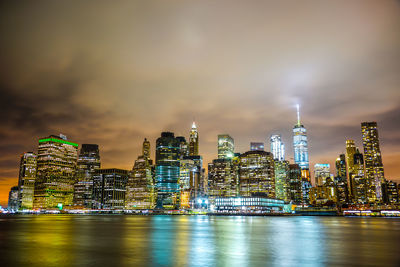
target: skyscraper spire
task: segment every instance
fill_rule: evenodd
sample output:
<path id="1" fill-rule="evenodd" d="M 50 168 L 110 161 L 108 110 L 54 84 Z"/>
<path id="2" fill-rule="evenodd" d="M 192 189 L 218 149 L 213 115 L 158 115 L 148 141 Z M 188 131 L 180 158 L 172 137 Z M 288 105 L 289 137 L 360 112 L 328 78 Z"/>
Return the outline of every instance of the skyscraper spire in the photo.
<path id="1" fill-rule="evenodd" d="M 299 165 L 302 169 L 309 169 L 308 148 L 307 136 L 306 132 L 306 128 L 301 124 L 300 119 L 299 104 L 296 105 L 297 111 L 297 124 L 294 126 L 293 131 L 293 137 L 294 155 L 294 159 L 295 163 Z"/>
<path id="2" fill-rule="evenodd" d="M 197 156 L 199 153 L 199 144 L 198 137 L 199 139 L 197 128 L 195 123 L 193 120 L 192 128 L 190 132 L 189 141 L 189 156 Z"/>
<path id="3" fill-rule="evenodd" d="M 300 125 L 300 117 L 299 104 L 296 105 L 297 111 L 297 125 Z"/>

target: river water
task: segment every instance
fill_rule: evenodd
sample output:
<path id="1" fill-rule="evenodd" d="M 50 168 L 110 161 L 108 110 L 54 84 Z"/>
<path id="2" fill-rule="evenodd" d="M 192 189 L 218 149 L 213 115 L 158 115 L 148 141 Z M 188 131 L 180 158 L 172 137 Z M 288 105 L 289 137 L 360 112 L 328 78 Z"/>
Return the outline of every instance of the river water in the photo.
<path id="1" fill-rule="evenodd" d="M 190 266 L 341 266 L 345 265 L 360 266 L 400 266 L 400 219 L 388 218 L 303 217 L 239 217 L 183 216 L 73 215 L 2 215 L 0 219 L 0 266 Z"/>

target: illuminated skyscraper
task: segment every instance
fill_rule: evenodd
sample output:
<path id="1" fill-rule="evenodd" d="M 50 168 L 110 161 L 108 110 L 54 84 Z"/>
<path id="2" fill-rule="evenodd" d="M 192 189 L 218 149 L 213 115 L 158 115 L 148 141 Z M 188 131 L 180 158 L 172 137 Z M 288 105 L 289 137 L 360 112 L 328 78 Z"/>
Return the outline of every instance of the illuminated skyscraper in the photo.
<path id="1" fill-rule="evenodd" d="M 145 139 L 143 143 L 143 154 L 138 157 L 129 176 L 126 188 L 125 205 L 125 209 L 153 209 L 155 204 L 154 172 L 153 163 L 150 157 L 150 143 Z"/>
<path id="2" fill-rule="evenodd" d="M 293 136 L 294 158 L 295 163 L 299 165 L 302 169 L 309 169 L 309 168 L 308 145 L 306 132 L 306 128 L 301 124 L 300 120 L 299 105 L 297 105 L 297 124 L 294 126 L 293 131 L 294 136 Z"/>
<path id="3" fill-rule="evenodd" d="M 195 122 L 193 122 L 191 132 L 190 130 L 189 143 L 189 156 L 195 156 L 199 155 L 199 140 L 198 131 Z"/>
<path id="4" fill-rule="evenodd" d="M 289 183 L 289 161 L 280 161 L 275 159 L 274 164 L 276 165 L 274 166 L 275 172 L 275 186 L 276 198 L 288 201 L 290 200 Z"/>
<path id="5" fill-rule="evenodd" d="M 263 194 L 269 198 L 275 198 L 275 183 L 274 162 L 272 153 L 263 151 L 249 151 L 240 155 L 239 170 L 239 194 L 242 196 L 252 196 L 255 194 Z"/>
<path id="6" fill-rule="evenodd" d="M 124 209 L 125 203 L 126 186 L 129 175 L 129 171 L 113 168 L 109 169 L 100 169 L 96 170 L 94 176 L 93 181 L 93 208 L 98 209 L 108 209 L 112 210 L 119 209 Z"/>
<path id="7" fill-rule="evenodd" d="M 330 178 L 331 174 L 330 173 L 330 164 L 315 164 L 314 167 L 314 171 L 315 183 L 317 186 L 321 186 L 325 184 L 327 178 Z"/>
<path id="8" fill-rule="evenodd" d="M 281 139 L 281 135 L 277 134 L 273 135 L 271 135 L 270 139 L 271 151 L 273 155 L 275 160 L 284 161 L 285 159 L 285 151 L 284 144 Z"/>
<path id="9" fill-rule="evenodd" d="M 151 153 L 150 150 L 150 142 L 146 139 L 148 138 L 145 138 L 142 146 L 142 152 L 143 158 L 144 158 L 149 160 L 150 158 Z"/>
<path id="10" fill-rule="evenodd" d="M 264 143 L 260 142 L 251 142 L 250 145 L 250 151 L 264 151 Z"/>
<path id="11" fill-rule="evenodd" d="M 363 156 L 359 151 L 357 148 L 355 154 L 354 152 L 353 160 L 353 164 L 351 170 L 350 176 L 351 184 L 351 198 L 350 200 L 354 203 L 363 204 L 368 202 L 367 195 L 368 184 L 365 178 L 364 165 L 364 161 Z"/>
<path id="12" fill-rule="evenodd" d="M 19 191 L 18 186 L 14 186 L 10 189 L 9 193 L 8 204 L 8 210 L 17 211 L 19 208 L 19 198 L 18 200 Z"/>
<path id="13" fill-rule="evenodd" d="M 76 182 L 74 186 L 74 205 L 79 207 L 90 208 L 92 207 L 93 177 L 96 170 L 100 169 L 100 158 L 98 145 L 94 144 L 82 144 L 78 158 L 76 178 Z"/>
<path id="14" fill-rule="evenodd" d="M 381 184 L 385 182 L 384 173 L 380 148 L 379 143 L 379 139 L 377 127 L 377 122 L 363 122 L 361 125 L 363 145 L 364 149 L 365 172 L 366 178 L 368 185 L 367 197 L 369 202 L 382 201 L 382 191 Z"/>
<path id="15" fill-rule="evenodd" d="M 222 135 L 218 135 L 218 158 L 221 159 L 228 158 L 232 158 L 234 155 L 234 139 L 230 136 L 228 134 L 224 134 Z"/>
<path id="16" fill-rule="evenodd" d="M 191 172 L 189 183 L 189 189 L 190 191 L 189 200 L 191 207 L 194 207 L 196 203 L 195 201 L 199 196 L 204 195 L 206 190 L 205 190 L 207 186 L 206 178 L 204 174 L 202 164 L 203 166 L 203 161 L 202 156 L 198 155 L 196 156 L 189 156 L 185 157 L 181 162 L 180 167 L 182 172 L 182 167 L 187 169 L 192 167 Z M 182 161 L 185 163 L 187 164 L 182 164 Z"/>
<path id="17" fill-rule="evenodd" d="M 197 179 L 196 175 L 197 169 L 195 165 L 193 160 L 189 159 L 182 159 L 184 160 L 180 160 L 179 179 L 179 183 L 181 196 L 180 197 L 181 203 L 181 208 L 186 209 L 190 207 L 190 195 L 191 181 L 192 181 L 199 186 L 199 179 Z"/>
<path id="18" fill-rule="evenodd" d="M 349 203 L 348 190 L 347 176 L 346 173 L 347 173 L 346 168 L 346 158 L 344 154 L 341 154 L 336 160 L 335 164 L 336 166 L 336 170 L 335 183 L 337 188 L 338 198 L 338 202 L 342 204 Z"/>
<path id="19" fill-rule="evenodd" d="M 356 152 L 357 148 L 356 148 L 354 140 L 346 140 L 346 152 L 345 156 L 346 164 L 346 175 L 348 184 L 350 188 L 349 193 L 349 198 L 352 199 L 353 197 L 352 179 L 351 176 L 353 172 L 354 174 L 354 155 Z"/>
<path id="20" fill-rule="evenodd" d="M 288 177 L 289 183 L 289 198 L 292 203 L 297 204 L 301 204 L 303 201 L 302 191 L 301 170 L 300 166 L 297 164 L 290 164 L 289 167 L 289 173 Z"/>
<path id="21" fill-rule="evenodd" d="M 238 184 L 237 177 L 238 177 L 237 170 L 234 166 L 234 162 L 230 159 L 215 159 L 210 163 L 208 165 L 208 176 L 209 196 L 211 201 L 218 197 L 230 197 L 237 196 L 237 188 Z"/>
<path id="22" fill-rule="evenodd" d="M 157 194 L 156 207 L 160 209 L 179 209 L 180 205 L 179 200 L 180 194 L 179 179 L 180 161 L 179 163 L 180 155 L 180 144 L 179 140 L 175 138 L 174 133 L 170 132 L 163 132 L 156 142 L 156 170 L 155 179 L 157 190 Z"/>
<path id="23" fill-rule="evenodd" d="M 36 177 L 37 159 L 37 155 L 32 152 L 26 152 L 21 156 L 20 165 L 19 180 L 18 184 L 19 192 L 19 208 L 23 210 L 28 209 L 32 209 L 33 207 L 34 188 Z"/>
<path id="24" fill-rule="evenodd" d="M 65 206 L 69 206 L 73 204 L 75 177 L 77 165 L 77 156 L 78 144 L 67 141 L 66 137 L 62 135 L 58 136 L 52 135 L 48 137 L 40 139 L 39 143 L 37 161 L 37 171 L 34 194 L 34 209 L 53 209 Z"/>

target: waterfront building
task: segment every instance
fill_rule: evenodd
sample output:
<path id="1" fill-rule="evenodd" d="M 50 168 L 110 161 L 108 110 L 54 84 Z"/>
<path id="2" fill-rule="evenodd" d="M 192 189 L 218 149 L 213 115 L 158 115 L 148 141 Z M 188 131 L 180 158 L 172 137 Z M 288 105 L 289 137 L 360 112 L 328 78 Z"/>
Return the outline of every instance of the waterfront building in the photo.
<path id="1" fill-rule="evenodd" d="M 340 154 L 335 163 L 336 167 L 336 175 L 334 179 L 336 186 L 338 197 L 338 203 L 342 204 L 346 204 L 349 203 L 348 183 L 347 182 L 346 159 L 345 154 Z"/>
<path id="2" fill-rule="evenodd" d="M 275 183 L 274 162 L 272 153 L 263 151 L 249 151 L 240 155 L 239 170 L 239 192 L 240 196 L 251 196 L 257 193 L 262 193 L 269 198 L 275 198 Z"/>
<path id="3" fill-rule="evenodd" d="M 250 196 L 230 197 L 216 197 L 214 206 L 215 212 L 244 213 L 253 212 L 257 213 L 262 212 L 282 212 L 285 204 L 283 200 L 271 198 L 267 198 L 261 194 L 259 195 Z"/>
<path id="4" fill-rule="evenodd" d="M 78 148 L 78 144 L 66 140 L 68 139 L 63 135 L 58 136 L 52 135 L 48 137 L 40 139 L 39 142 L 37 160 L 37 173 L 35 183 L 33 209 L 53 209 L 73 205 L 74 187 L 77 164 Z"/>
<path id="5" fill-rule="evenodd" d="M 35 184 L 36 177 L 37 159 L 37 155 L 32 152 L 25 152 L 22 156 L 21 154 L 20 166 L 18 186 L 18 190 L 19 194 L 18 198 L 19 202 L 19 208 L 23 210 L 29 209 L 33 209 L 34 188 Z"/>
<path id="6" fill-rule="evenodd" d="M 12 186 L 9 192 L 8 203 L 8 210 L 17 211 L 18 211 L 19 207 L 19 201 L 18 197 L 19 193 L 19 189 L 18 186 Z"/>
<path id="7" fill-rule="evenodd" d="M 289 161 L 282 161 L 275 159 L 274 162 L 275 184 L 275 188 L 276 198 L 284 200 L 286 202 L 290 201 L 289 182 Z"/>
<path id="8" fill-rule="evenodd" d="M 218 158 L 221 159 L 228 158 L 232 158 L 234 155 L 234 139 L 230 136 L 227 134 L 221 134 L 223 135 L 218 135 Z"/>
<path id="9" fill-rule="evenodd" d="M 125 204 L 125 209 L 153 209 L 155 205 L 155 197 L 154 174 L 154 168 L 152 160 L 150 158 L 150 145 L 146 138 L 143 143 L 142 155 L 139 156 L 135 162 L 131 172 L 130 172 L 126 187 Z"/>
<path id="10" fill-rule="evenodd" d="M 74 186 L 74 205 L 77 207 L 88 208 L 92 208 L 93 177 L 96 170 L 100 169 L 100 159 L 99 148 L 97 144 L 82 144 L 79 155 L 77 163 L 76 182 Z"/>
<path id="11" fill-rule="evenodd" d="M 210 163 L 208 165 L 208 193 L 210 201 L 213 202 L 214 199 L 218 197 L 233 197 L 237 196 L 238 190 L 238 178 L 237 169 L 235 166 L 235 162 L 231 159 L 227 158 L 225 159 L 215 159 Z"/>
<path id="12" fill-rule="evenodd" d="M 386 180 L 382 187 L 383 189 L 383 197 L 384 203 L 391 204 L 395 204 L 399 203 L 398 186 L 398 185 L 396 182 L 388 180 Z"/>
<path id="13" fill-rule="evenodd" d="M 284 144 L 281 139 L 281 135 L 279 134 L 273 134 L 275 135 L 271 135 L 270 139 L 271 153 L 272 153 L 275 160 L 284 161 L 285 159 L 285 151 Z"/>
<path id="14" fill-rule="evenodd" d="M 306 129 L 301 123 L 300 120 L 299 105 L 297 105 L 297 124 L 294 126 L 293 131 L 293 138 L 294 158 L 295 164 L 299 165 L 301 169 L 309 169 L 308 145 Z"/>
<path id="15" fill-rule="evenodd" d="M 363 156 L 359 151 L 357 147 L 356 151 L 353 156 L 352 165 L 350 176 L 351 186 L 351 199 L 350 197 L 351 202 L 355 203 L 356 204 L 364 204 L 368 202 L 367 193 L 368 189 L 368 185 L 366 180 L 365 178 L 364 165 L 364 161 Z"/>
<path id="16" fill-rule="evenodd" d="M 117 210 L 124 209 L 125 205 L 126 186 L 129 176 L 129 171 L 120 169 L 111 168 L 109 169 L 100 169 L 96 170 L 93 179 L 93 208 L 98 209 Z"/>
<path id="17" fill-rule="evenodd" d="M 156 170 L 155 179 L 157 191 L 156 208 L 161 209 L 179 209 L 180 205 L 179 200 L 180 195 L 179 178 L 180 165 L 179 161 L 180 157 L 180 144 L 179 140 L 175 138 L 174 133 L 170 132 L 163 132 L 156 142 Z"/>
<path id="18" fill-rule="evenodd" d="M 191 132 L 190 130 L 189 143 L 189 156 L 195 156 L 199 155 L 199 137 L 197 128 L 195 122 L 193 122 Z"/>
<path id="19" fill-rule="evenodd" d="M 370 203 L 375 201 L 382 202 L 382 185 L 385 181 L 384 175 L 384 171 L 379 143 L 379 139 L 377 127 L 377 122 L 362 122 L 361 125 L 362 136 L 364 152 L 365 172 L 366 180 L 368 185 L 367 194 L 368 200 Z"/>
<path id="20" fill-rule="evenodd" d="M 314 167 L 314 171 L 315 183 L 317 186 L 321 186 L 325 184 L 327 178 L 330 178 L 331 174 L 330 173 L 330 164 L 315 164 Z"/>
<path id="21" fill-rule="evenodd" d="M 251 142 L 250 145 L 250 151 L 264 151 L 264 143 L 262 142 Z"/>
<path id="22" fill-rule="evenodd" d="M 297 164 L 289 164 L 289 177 L 288 175 L 289 181 L 289 198 L 292 203 L 297 204 L 301 204 L 303 201 L 302 190 L 302 186 L 301 167 Z"/>

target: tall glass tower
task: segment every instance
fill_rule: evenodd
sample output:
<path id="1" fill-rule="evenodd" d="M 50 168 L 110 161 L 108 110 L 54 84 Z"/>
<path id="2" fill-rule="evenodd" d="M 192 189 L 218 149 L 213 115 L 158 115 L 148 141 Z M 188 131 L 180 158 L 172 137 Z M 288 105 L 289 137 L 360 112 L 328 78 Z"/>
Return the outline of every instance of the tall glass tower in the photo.
<path id="1" fill-rule="evenodd" d="M 299 165 L 301 169 L 309 169 L 308 147 L 308 143 L 307 139 L 306 128 L 301 124 L 300 120 L 299 105 L 297 105 L 297 124 L 294 126 L 293 131 L 293 136 L 294 158 L 295 164 Z"/>
<path id="2" fill-rule="evenodd" d="M 367 194 L 369 202 L 382 201 L 382 183 L 385 183 L 384 173 L 378 135 L 377 124 L 376 122 L 363 122 L 361 125 L 363 145 L 364 149 L 365 175 L 368 185 L 368 189 Z"/>
<path id="3" fill-rule="evenodd" d="M 180 203 L 179 197 L 180 195 L 179 181 L 180 165 L 180 141 L 175 137 L 173 132 L 163 132 L 156 142 L 156 173 L 155 179 L 157 190 L 157 200 L 156 207 L 160 209 L 179 209 Z"/>
<path id="4" fill-rule="evenodd" d="M 22 210 L 27 209 L 32 209 L 33 207 L 34 187 L 36 178 L 37 160 L 37 155 L 32 152 L 26 152 L 21 156 L 20 167 L 19 180 L 18 184 L 19 190 L 19 206 Z"/>
<path id="5" fill-rule="evenodd" d="M 234 154 L 234 139 L 230 136 L 227 134 L 220 134 L 222 135 L 218 135 L 218 158 L 221 159 L 228 158 L 232 158 Z"/>
<path id="6" fill-rule="evenodd" d="M 285 152 L 284 143 L 282 142 L 281 135 L 277 134 L 273 134 L 275 135 L 271 135 L 270 141 L 271 147 L 271 151 L 273 155 L 275 160 L 284 161 L 285 159 Z"/>
<path id="7" fill-rule="evenodd" d="M 74 205 L 80 207 L 92 208 L 93 177 L 96 170 L 100 169 L 100 159 L 99 148 L 97 144 L 82 144 L 78 158 L 77 165 L 76 182 L 74 186 Z"/>

